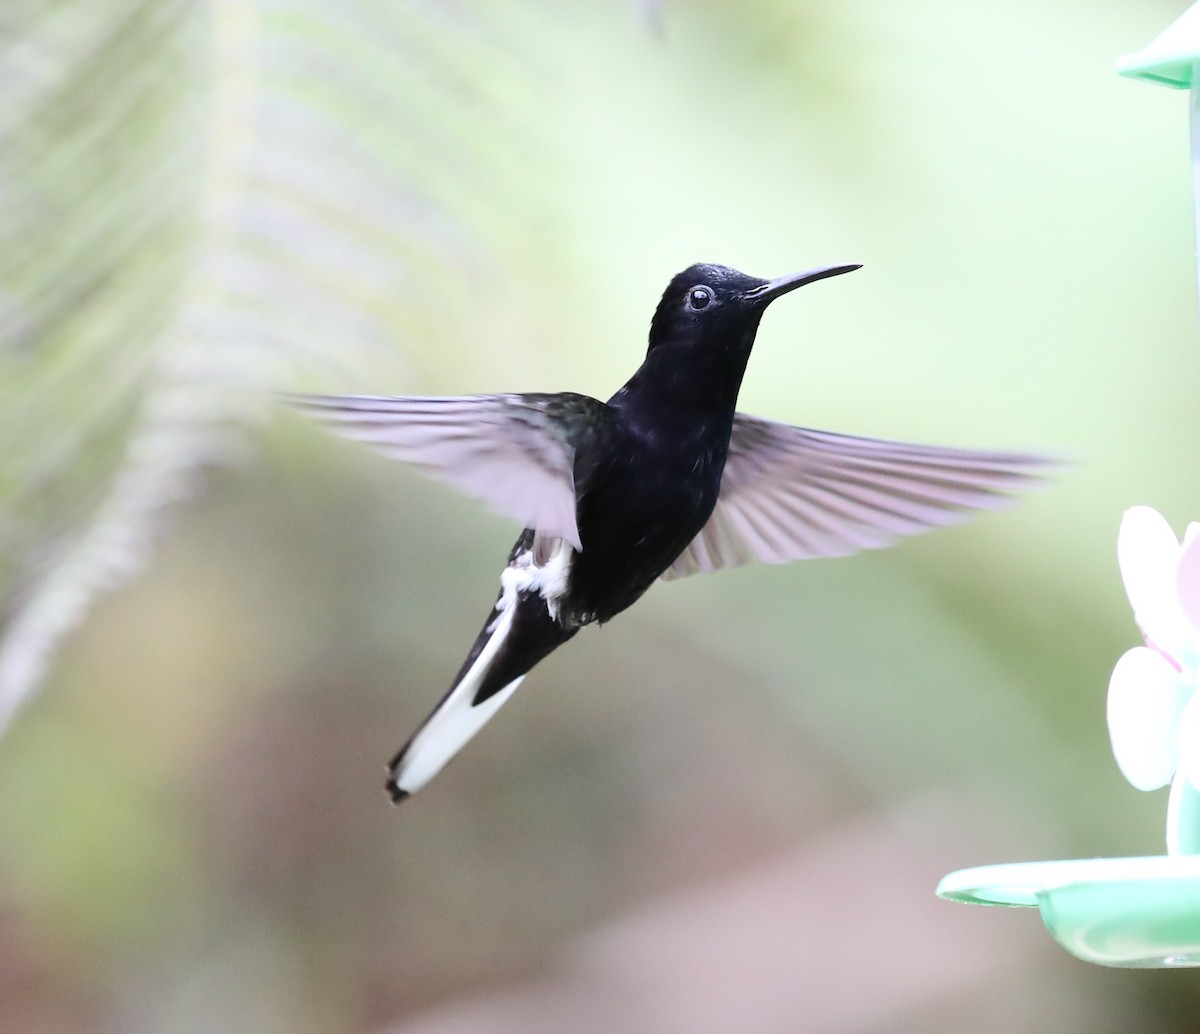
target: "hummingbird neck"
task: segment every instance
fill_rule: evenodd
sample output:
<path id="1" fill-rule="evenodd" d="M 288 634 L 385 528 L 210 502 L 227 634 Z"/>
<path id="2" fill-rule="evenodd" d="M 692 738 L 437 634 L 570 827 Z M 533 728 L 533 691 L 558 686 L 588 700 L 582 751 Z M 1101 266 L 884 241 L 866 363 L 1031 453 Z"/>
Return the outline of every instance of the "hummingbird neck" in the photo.
<path id="1" fill-rule="evenodd" d="M 639 424 L 650 424 L 659 429 L 688 433 L 711 427 L 722 427 L 731 423 L 753 340 L 752 333 L 743 344 L 709 349 L 666 342 L 651 348 L 641 366 L 609 402 Z"/>

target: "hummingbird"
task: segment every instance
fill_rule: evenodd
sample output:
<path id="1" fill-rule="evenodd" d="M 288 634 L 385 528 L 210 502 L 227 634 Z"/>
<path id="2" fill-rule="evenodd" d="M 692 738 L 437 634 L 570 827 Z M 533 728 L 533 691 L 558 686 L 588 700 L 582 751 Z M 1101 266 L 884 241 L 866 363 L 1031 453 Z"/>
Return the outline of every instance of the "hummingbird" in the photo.
<path id="1" fill-rule="evenodd" d="M 524 526 L 509 554 L 495 603 L 450 688 L 388 766 L 387 791 L 396 803 L 425 786 L 507 701 L 533 667 L 587 625 L 606 622 L 638 600 L 655 582 L 761 561 L 776 564 L 807 558 L 840 556 L 890 545 L 899 538 L 961 521 L 969 510 L 994 508 L 1044 475 L 1048 461 L 1035 455 L 919 445 L 806 429 L 737 412 L 738 394 L 763 314 L 771 302 L 803 286 L 862 268 L 857 264 L 829 265 L 768 281 L 716 264 L 694 264 L 671 279 L 651 320 L 646 356 L 637 371 L 607 402 L 571 392 L 422 397 L 288 395 L 287 400 L 340 436 L 360 441 L 455 486 Z"/>

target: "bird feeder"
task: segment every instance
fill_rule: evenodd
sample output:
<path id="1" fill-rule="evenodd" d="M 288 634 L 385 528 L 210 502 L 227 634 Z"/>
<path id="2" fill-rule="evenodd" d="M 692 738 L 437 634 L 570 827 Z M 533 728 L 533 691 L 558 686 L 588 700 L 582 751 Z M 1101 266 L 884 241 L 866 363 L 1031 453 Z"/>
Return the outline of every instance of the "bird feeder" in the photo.
<path id="1" fill-rule="evenodd" d="M 1134 786 L 1147 790 L 1171 783 L 1167 817 L 1167 853 L 1159 856 L 1048 861 L 984 866 L 952 872 L 941 880 L 936 893 L 947 900 L 989 905 L 1039 908 L 1045 925 L 1064 948 L 1085 961 L 1108 966 L 1151 968 L 1200 966 L 1200 525 L 1191 526 L 1180 545 L 1156 512 L 1140 506 L 1126 513 L 1118 548 L 1122 574 L 1147 645 L 1128 652 L 1117 665 L 1110 684 L 1108 716 L 1117 761 Z M 1146 48 L 1117 62 L 1119 74 L 1191 92 L 1190 112 L 1194 209 L 1200 258 L 1200 2 L 1189 9 Z"/>

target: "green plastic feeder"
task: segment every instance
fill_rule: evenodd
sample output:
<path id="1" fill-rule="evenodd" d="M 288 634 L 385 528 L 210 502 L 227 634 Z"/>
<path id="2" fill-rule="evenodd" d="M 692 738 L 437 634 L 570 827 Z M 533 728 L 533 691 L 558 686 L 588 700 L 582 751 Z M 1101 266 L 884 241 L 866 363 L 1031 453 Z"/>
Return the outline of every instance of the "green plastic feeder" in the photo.
<path id="1" fill-rule="evenodd" d="M 1152 856 L 1031 862 L 978 867 L 951 873 L 940 882 L 936 893 L 945 899 L 975 904 L 1039 908 L 1046 927 L 1064 948 L 1084 961 L 1113 967 L 1150 968 L 1200 966 L 1200 856 Z"/>
<path id="2" fill-rule="evenodd" d="M 1172 784 L 1167 823 L 1167 854 L 1159 856 L 1048 861 L 993 865 L 955 871 L 942 879 L 936 893 L 947 900 L 1005 907 L 1037 907 L 1048 930 L 1065 949 L 1084 961 L 1114 967 L 1163 968 L 1200 966 L 1200 797 L 1196 777 L 1177 772 Z M 1197 221 L 1197 245 L 1200 249 L 1200 88 L 1200 5 L 1195 4 L 1144 49 L 1117 62 L 1119 74 L 1174 88 L 1191 90 L 1191 134 L 1194 203 Z M 1200 602 L 1200 550 L 1195 550 L 1188 565 L 1179 564 L 1178 592 L 1183 605 L 1179 615 L 1187 617 L 1193 627 L 1192 657 L 1185 669 L 1188 695 L 1200 696 L 1199 624 Z M 1147 699 L 1160 687 L 1146 685 Z M 1110 728 L 1114 720 L 1110 697 Z"/>
<path id="3" fill-rule="evenodd" d="M 1191 89 L 1196 73 L 1196 65 L 1200 58 L 1200 4 L 1195 4 L 1147 46 L 1140 51 L 1120 59 L 1117 63 L 1118 74 L 1180 89 Z"/>
<path id="4" fill-rule="evenodd" d="M 1133 968 L 1200 967 L 1200 794 L 1185 780 L 1178 780 L 1171 792 L 1181 795 L 1177 806 L 1169 811 L 1169 821 L 1178 827 L 1167 834 L 1173 852 L 1161 856 L 1044 861 L 990 865 L 956 871 L 941 879 L 936 892 L 943 899 L 981 905 L 1039 908 L 1046 927 L 1065 949 L 1084 961 L 1107 966 Z"/>

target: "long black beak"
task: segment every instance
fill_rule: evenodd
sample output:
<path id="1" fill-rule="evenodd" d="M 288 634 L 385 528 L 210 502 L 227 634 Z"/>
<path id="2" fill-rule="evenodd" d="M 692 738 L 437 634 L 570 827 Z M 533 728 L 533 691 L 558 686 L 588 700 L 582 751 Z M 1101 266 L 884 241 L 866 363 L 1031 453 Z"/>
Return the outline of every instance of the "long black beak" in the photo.
<path id="1" fill-rule="evenodd" d="M 861 268 L 861 264 L 839 264 L 814 269 L 778 278 L 748 293 L 747 297 L 756 300 L 764 305 L 793 290 L 816 281 L 850 272 Z"/>

